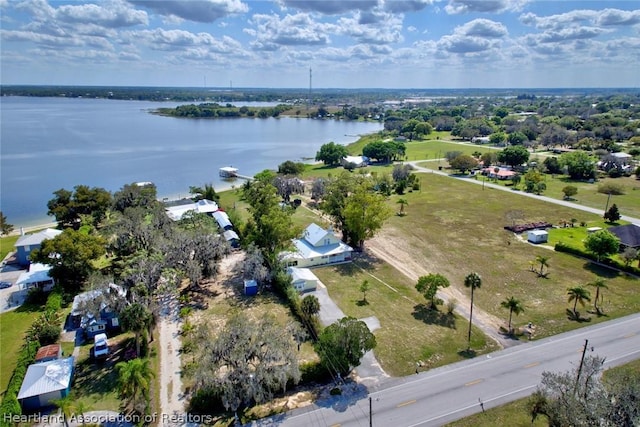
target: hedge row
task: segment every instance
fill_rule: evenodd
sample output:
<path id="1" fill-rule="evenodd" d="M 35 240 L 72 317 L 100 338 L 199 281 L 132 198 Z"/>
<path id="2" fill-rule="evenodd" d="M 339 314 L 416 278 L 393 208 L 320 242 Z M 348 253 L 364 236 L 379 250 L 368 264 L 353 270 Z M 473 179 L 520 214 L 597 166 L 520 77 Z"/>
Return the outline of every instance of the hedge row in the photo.
<path id="1" fill-rule="evenodd" d="M 559 241 L 554 247 L 555 251 L 567 253 L 579 256 L 605 265 L 609 267 L 623 271 L 632 274 L 636 275 L 640 275 L 640 268 L 635 267 L 631 265 L 626 265 L 618 261 L 608 258 L 604 258 L 598 261 L 595 255 L 591 253 L 581 249 L 567 245 Z"/>

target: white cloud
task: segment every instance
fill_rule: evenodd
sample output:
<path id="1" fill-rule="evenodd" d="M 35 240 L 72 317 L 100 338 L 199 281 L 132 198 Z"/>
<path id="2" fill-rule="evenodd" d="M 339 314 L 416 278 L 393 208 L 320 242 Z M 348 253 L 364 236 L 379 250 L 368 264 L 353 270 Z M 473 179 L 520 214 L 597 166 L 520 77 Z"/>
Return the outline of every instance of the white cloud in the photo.
<path id="1" fill-rule="evenodd" d="M 526 13 L 520 16 L 520 20 L 523 24 L 533 26 L 539 29 L 562 29 L 569 25 L 583 25 L 586 23 L 599 26 L 617 26 L 634 25 L 640 23 L 640 10 L 630 11 L 625 11 L 617 9 L 605 9 L 600 11 L 592 10 L 575 10 L 564 13 L 541 17 L 533 13 Z"/>
<path id="2" fill-rule="evenodd" d="M 235 14 L 247 13 L 249 9 L 246 4 L 239 0 L 196 0 L 192 1 L 178 0 L 128 0 L 133 4 L 141 6 L 154 11 L 156 13 L 170 17 L 175 17 L 190 21 L 208 23 Z"/>
<path id="3" fill-rule="evenodd" d="M 508 32 L 507 28 L 501 23 L 486 19 L 475 19 L 461 26 L 455 28 L 454 33 L 461 34 L 467 36 L 474 36 L 486 38 L 500 38 L 506 36 Z"/>
<path id="4" fill-rule="evenodd" d="M 433 4 L 434 0 L 384 0 L 384 9 L 392 13 L 398 13 L 417 12 Z"/>
<path id="5" fill-rule="evenodd" d="M 337 22 L 337 33 L 348 36 L 352 38 L 358 43 L 382 44 L 397 43 L 403 41 L 402 32 L 402 19 L 400 16 L 386 13 L 376 13 L 376 20 L 363 20 L 358 16 L 351 18 L 340 18 Z M 371 23 L 368 22 L 375 21 Z"/>
<path id="6" fill-rule="evenodd" d="M 508 11 L 519 11 L 530 0 L 450 0 L 444 9 L 449 14 L 458 14 L 475 12 L 486 13 L 500 13 Z"/>
<path id="7" fill-rule="evenodd" d="M 354 11 L 365 11 L 370 10 L 378 6 L 379 2 L 378 0 L 359 0 L 355 1 L 351 0 L 279 0 L 278 3 L 284 8 L 291 8 L 311 12 L 316 12 L 327 15 L 339 15 Z"/>
<path id="8" fill-rule="evenodd" d="M 142 43 L 151 49 L 156 50 L 172 51 L 187 48 L 199 48 L 204 49 L 209 52 L 228 53 L 241 49 L 241 45 L 237 41 L 230 37 L 224 36 L 220 39 L 214 37 L 208 33 L 193 33 L 182 30 L 165 30 L 159 28 L 152 30 L 143 30 L 130 33 L 128 39 L 137 41 L 137 44 Z"/>
<path id="9" fill-rule="evenodd" d="M 309 14 L 304 13 L 300 13 L 293 15 L 288 15 L 281 17 L 275 14 L 268 15 L 264 14 L 256 14 L 248 21 L 256 27 L 245 29 L 245 32 L 256 39 L 250 43 L 255 50 L 266 50 L 270 51 L 277 50 L 280 46 L 307 45 L 325 45 L 329 43 L 329 35 L 335 27 L 335 26 L 314 21 Z"/>

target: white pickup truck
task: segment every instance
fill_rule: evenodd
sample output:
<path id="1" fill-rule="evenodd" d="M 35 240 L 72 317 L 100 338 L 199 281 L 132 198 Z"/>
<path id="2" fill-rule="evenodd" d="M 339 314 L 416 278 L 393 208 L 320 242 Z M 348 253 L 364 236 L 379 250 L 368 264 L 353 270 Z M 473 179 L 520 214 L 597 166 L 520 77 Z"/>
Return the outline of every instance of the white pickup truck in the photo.
<path id="1" fill-rule="evenodd" d="M 94 357 L 97 359 L 102 358 L 106 358 L 109 353 L 109 349 L 108 342 L 106 334 L 102 333 L 94 336 Z"/>

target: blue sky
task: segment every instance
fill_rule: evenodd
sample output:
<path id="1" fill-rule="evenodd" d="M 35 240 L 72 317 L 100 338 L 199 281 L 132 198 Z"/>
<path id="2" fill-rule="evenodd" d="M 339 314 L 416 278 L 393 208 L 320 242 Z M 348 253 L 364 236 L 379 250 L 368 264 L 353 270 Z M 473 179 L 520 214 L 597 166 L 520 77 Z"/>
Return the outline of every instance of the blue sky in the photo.
<path id="1" fill-rule="evenodd" d="M 0 0 L 1 84 L 178 86 L 308 88 L 310 67 L 313 71 L 313 88 L 475 88 L 640 87 L 640 1 L 430 0 L 280 0 L 266 1 L 220 0 L 110 0 L 104 1 Z"/>

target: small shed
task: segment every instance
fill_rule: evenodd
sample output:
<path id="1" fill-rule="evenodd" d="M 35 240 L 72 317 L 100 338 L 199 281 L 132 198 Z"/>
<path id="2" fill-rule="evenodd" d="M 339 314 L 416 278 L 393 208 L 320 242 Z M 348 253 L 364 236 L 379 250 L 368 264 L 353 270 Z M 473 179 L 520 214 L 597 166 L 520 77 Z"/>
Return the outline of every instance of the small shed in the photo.
<path id="1" fill-rule="evenodd" d="M 221 210 L 216 210 L 212 215 L 218 224 L 219 228 L 223 230 L 230 230 L 233 228 L 233 224 L 231 222 L 227 213 Z"/>
<path id="2" fill-rule="evenodd" d="M 39 348 L 36 354 L 35 361 L 36 363 L 40 363 L 58 359 L 62 356 L 60 344 L 52 344 L 45 346 Z"/>
<path id="3" fill-rule="evenodd" d="M 53 401 L 65 397 L 69 394 L 73 377 L 74 363 L 74 357 L 53 360 L 46 362 L 33 364 L 29 366 L 17 397 L 24 412 L 38 409 L 53 406 Z"/>
<path id="4" fill-rule="evenodd" d="M 287 270 L 292 279 L 292 284 L 295 289 L 299 292 L 314 291 L 318 286 L 319 280 L 311 270 L 307 268 L 292 267 L 288 267 Z"/>
<path id="5" fill-rule="evenodd" d="M 244 280 L 244 294 L 248 296 L 253 296 L 257 294 L 258 290 L 258 285 L 256 281 L 257 280 Z"/>
<path id="6" fill-rule="evenodd" d="M 588 234 L 591 234 L 601 230 L 603 229 L 600 227 L 589 227 L 586 229 Z"/>
<path id="7" fill-rule="evenodd" d="M 544 230 L 539 230 L 535 229 L 537 230 L 531 230 L 527 232 L 527 240 L 532 243 L 546 243 L 548 240 L 548 232 Z"/>
<path id="8" fill-rule="evenodd" d="M 231 230 L 228 230 L 223 233 L 223 236 L 225 239 L 230 245 L 233 249 L 239 248 L 240 244 L 240 240 L 239 237 L 235 231 Z"/>

